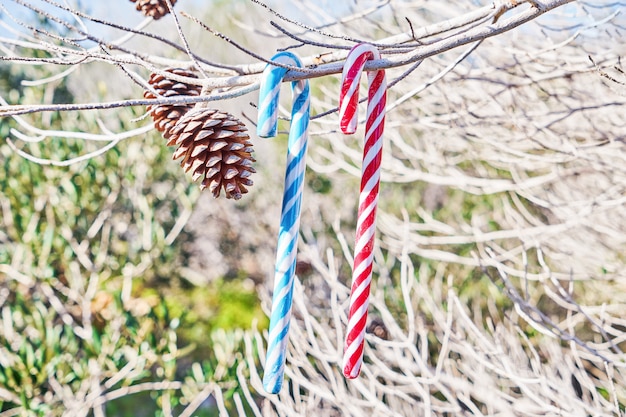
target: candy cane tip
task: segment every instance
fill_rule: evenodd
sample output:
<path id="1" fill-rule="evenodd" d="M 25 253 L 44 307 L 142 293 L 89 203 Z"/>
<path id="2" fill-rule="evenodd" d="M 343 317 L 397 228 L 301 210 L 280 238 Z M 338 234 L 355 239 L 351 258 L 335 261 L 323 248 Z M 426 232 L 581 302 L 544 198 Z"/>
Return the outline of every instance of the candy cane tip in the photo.
<path id="1" fill-rule="evenodd" d="M 343 371 L 343 374 L 346 379 L 357 379 L 360 373 L 360 368 L 356 368 L 356 370 L 354 367 L 346 366 Z"/>
<path id="2" fill-rule="evenodd" d="M 271 375 L 265 374 L 263 381 L 263 387 L 266 392 L 270 394 L 276 394 L 280 392 L 282 385 L 282 377 L 273 374 Z"/>
<path id="3" fill-rule="evenodd" d="M 342 133 L 347 134 L 345 135 L 353 134 L 357 131 L 356 127 L 348 125 L 340 125 Z"/>
<path id="4" fill-rule="evenodd" d="M 280 391 L 280 386 L 272 385 L 265 385 L 264 383 L 264 390 L 269 394 L 278 394 Z"/>

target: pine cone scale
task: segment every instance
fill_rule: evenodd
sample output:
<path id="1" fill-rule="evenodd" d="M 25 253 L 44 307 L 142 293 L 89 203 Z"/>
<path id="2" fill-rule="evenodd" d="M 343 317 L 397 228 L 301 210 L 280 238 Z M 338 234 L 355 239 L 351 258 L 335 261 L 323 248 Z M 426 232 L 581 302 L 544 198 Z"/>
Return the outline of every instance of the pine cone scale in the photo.
<path id="1" fill-rule="evenodd" d="M 235 191 L 236 187 L 235 183 L 229 182 L 224 185 L 224 188 L 227 193 L 231 193 Z"/>
<path id="2" fill-rule="evenodd" d="M 180 135 L 176 143 L 177 144 L 181 144 L 189 139 L 189 138 L 193 137 L 193 132 L 184 132 L 184 133 Z"/>
<path id="3" fill-rule="evenodd" d="M 190 171 L 194 172 L 192 177 L 197 175 L 199 173 L 201 177 L 203 170 L 199 170 L 199 168 L 203 166 L 203 161 L 199 159 L 194 159 L 191 161 L 191 165 L 190 167 L 186 172 Z M 197 180 L 199 177 L 195 179 Z"/>
<path id="4" fill-rule="evenodd" d="M 211 167 L 207 170 L 205 175 L 207 179 L 208 178 L 211 178 L 215 176 L 219 173 L 221 172 L 221 164 L 216 164 L 216 165 Z"/>
<path id="5" fill-rule="evenodd" d="M 186 112 L 179 108 L 175 108 L 167 113 L 166 118 L 172 120 L 180 118 L 180 117 Z"/>
<path id="6" fill-rule="evenodd" d="M 229 180 L 233 178 L 237 175 L 239 174 L 239 170 L 235 168 L 228 168 L 222 175 L 225 179 Z"/>
<path id="7" fill-rule="evenodd" d="M 236 134 L 237 133 L 229 130 L 221 130 L 216 134 L 219 135 L 215 138 L 217 139 L 230 138 Z"/>
<path id="8" fill-rule="evenodd" d="M 173 155 L 173 158 L 174 160 L 179 158 L 184 155 L 187 151 L 187 149 L 182 147 L 180 147 L 176 149 Z"/>
<path id="9" fill-rule="evenodd" d="M 206 121 L 203 126 L 203 129 L 209 129 L 215 126 L 220 125 L 220 120 L 215 119 L 211 119 L 207 121 Z"/>
<path id="10" fill-rule="evenodd" d="M 184 127 L 183 132 L 187 133 L 191 132 L 195 132 L 197 129 L 198 128 L 202 126 L 204 124 L 200 121 L 191 121 Z"/>
<path id="11" fill-rule="evenodd" d="M 229 127 L 238 126 L 238 123 L 234 121 L 227 121 L 229 120 L 222 122 L 222 125 L 224 128 Z"/>
<path id="12" fill-rule="evenodd" d="M 256 172 L 252 166 L 252 162 L 253 162 L 257 161 L 253 158 L 249 158 L 251 159 L 243 159 L 240 164 L 253 172 Z"/>
<path id="13" fill-rule="evenodd" d="M 206 166 L 207 168 L 211 168 L 222 160 L 222 156 L 221 152 L 216 152 L 216 153 L 212 155 L 208 158 L 206 162 Z"/>
<path id="14" fill-rule="evenodd" d="M 210 137 L 214 134 L 214 130 L 208 129 L 210 130 L 202 130 L 196 137 L 196 141 L 200 141 Z"/>
<path id="15" fill-rule="evenodd" d="M 238 156 L 235 154 L 229 154 L 224 161 L 227 164 L 233 164 L 238 162 L 241 161 L 242 158 Z"/>
<path id="16" fill-rule="evenodd" d="M 196 144 L 193 149 L 191 155 L 191 157 L 196 157 L 202 153 L 203 153 L 209 148 L 208 143 L 203 143 L 205 144 Z"/>
<path id="17" fill-rule="evenodd" d="M 228 142 L 224 140 L 215 140 L 211 142 L 209 149 L 211 152 L 215 152 L 220 150 L 227 146 L 228 146 Z"/>
<path id="18" fill-rule="evenodd" d="M 236 142 L 231 144 L 230 149 L 232 151 L 239 151 L 241 150 L 246 146 L 242 143 L 240 143 Z"/>
<path id="19" fill-rule="evenodd" d="M 255 170 L 251 171 L 245 170 L 240 173 L 240 177 L 243 179 L 247 179 L 252 173 L 256 172 Z M 245 184 L 248 185 L 252 185 L 250 184 Z"/>

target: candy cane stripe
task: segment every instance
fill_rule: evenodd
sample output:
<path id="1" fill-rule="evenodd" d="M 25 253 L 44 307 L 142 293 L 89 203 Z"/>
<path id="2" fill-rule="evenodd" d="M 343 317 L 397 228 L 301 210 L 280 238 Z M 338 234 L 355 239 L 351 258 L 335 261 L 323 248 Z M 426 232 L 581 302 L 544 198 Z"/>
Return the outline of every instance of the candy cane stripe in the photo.
<path id="1" fill-rule="evenodd" d="M 380 177 L 380 167 L 382 156 L 382 136 L 384 128 L 386 97 L 386 82 L 384 70 L 371 71 L 367 76 L 369 85 L 367 112 L 362 168 L 361 189 L 359 201 L 352 284 L 350 300 L 350 307 L 343 362 L 343 374 L 348 378 L 357 378 L 362 365 L 364 342 L 372 272 L 376 214 Z M 342 83 L 340 99 L 340 128 L 346 134 L 355 133 L 358 122 L 358 94 L 360 79 L 365 63 L 369 60 L 381 58 L 378 50 L 369 44 L 358 44 L 349 52 L 342 74 Z"/>
<path id="2" fill-rule="evenodd" d="M 293 293 L 298 235 L 304 178 L 306 164 L 305 160 L 308 140 L 308 128 L 310 108 L 309 85 L 307 79 L 291 83 L 293 98 L 285 177 L 285 183 L 275 266 L 274 288 L 267 353 L 263 383 L 265 390 L 270 393 L 280 392 L 283 380 Z M 283 77 L 288 72 L 286 68 L 268 65 L 263 73 L 260 87 L 257 132 L 260 137 L 272 137 L 276 135 L 278 115 L 278 100 Z M 296 67 L 302 67 L 299 57 L 289 52 L 280 52 L 272 57 L 272 61 Z"/>

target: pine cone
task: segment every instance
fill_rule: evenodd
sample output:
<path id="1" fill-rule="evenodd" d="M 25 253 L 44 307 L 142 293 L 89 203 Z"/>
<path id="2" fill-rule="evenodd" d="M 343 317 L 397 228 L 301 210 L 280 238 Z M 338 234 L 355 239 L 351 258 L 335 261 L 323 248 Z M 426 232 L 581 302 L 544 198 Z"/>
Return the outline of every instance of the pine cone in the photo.
<path id="1" fill-rule="evenodd" d="M 227 198 L 239 199 L 244 194 L 248 192 L 246 186 L 250 186 L 254 183 L 249 178 L 251 174 L 256 172 L 252 165 L 255 160 L 251 155 L 252 149 L 252 144 L 245 125 L 231 114 L 214 109 L 200 108 L 191 111 L 179 119 L 175 126 L 171 130 L 167 146 L 178 146 L 173 156 L 173 160 L 182 157 L 181 165 L 187 172 L 191 171 L 193 182 L 204 176 L 200 185 L 201 189 L 208 188 L 217 199 L 223 187 Z"/>
<path id="2" fill-rule="evenodd" d="M 152 17 L 155 20 L 157 20 L 169 13 L 169 9 L 165 0 L 130 0 L 131 2 L 136 3 L 136 10 L 140 11 L 146 16 Z M 176 0 L 171 0 L 172 7 L 176 2 Z"/>
<path id="3" fill-rule="evenodd" d="M 183 104 L 179 105 L 151 105 L 147 106 L 147 110 L 150 114 L 154 122 L 155 128 L 160 132 L 162 132 L 165 138 L 169 138 L 169 132 L 174 126 L 178 119 L 194 107 L 194 104 Z M 183 83 L 169 79 L 162 75 L 158 74 L 152 73 L 149 78 L 148 82 L 161 97 L 186 96 L 198 96 L 201 92 L 201 86 Z M 187 70 L 176 68 L 169 68 L 164 71 L 181 76 L 193 78 L 198 78 L 195 74 Z M 150 91 L 145 91 L 144 98 L 155 99 L 155 94 Z"/>
<path id="4" fill-rule="evenodd" d="M 374 317 L 371 321 L 367 328 L 367 332 L 375 335 L 380 338 L 384 340 L 389 340 L 389 331 L 382 319 L 378 317 Z"/>

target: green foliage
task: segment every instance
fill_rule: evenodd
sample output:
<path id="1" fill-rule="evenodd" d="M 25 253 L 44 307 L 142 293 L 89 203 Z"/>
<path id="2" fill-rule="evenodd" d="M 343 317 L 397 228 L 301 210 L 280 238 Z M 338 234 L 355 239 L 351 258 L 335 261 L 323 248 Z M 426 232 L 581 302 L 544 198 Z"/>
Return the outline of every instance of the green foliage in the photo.
<path id="1" fill-rule="evenodd" d="M 52 305 L 55 298 L 47 298 L 36 288 L 32 288 L 25 297 L 20 291 L 13 292 L 14 298 L 2 308 L 4 331 L 0 338 L 0 384 L 10 392 L 13 399 L 7 404 L 19 405 L 23 411 L 37 415 L 58 415 L 63 408 L 64 402 L 74 398 L 79 401 L 88 391 L 93 377 L 113 390 L 139 382 L 153 379 L 161 373 L 171 373 L 172 362 L 165 357 L 177 358 L 175 320 L 169 321 L 166 307 L 162 304 L 145 312 L 125 306 L 118 293 L 107 306 L 106 321 L 99 312 L 93 324 L 79 316 L 80 310 L 65 311 Z"/>
<path id="2" fill-rule="evenodd" d="M 226 339 L 239 327 L 249 328 L 255 319 L 263 328 L 267 325 L 253 285 L 242 279 L 219 280 L 205 288 L 184 286 L 178 271 L 185 262 L 183 246 L 194 238 L 176 223 L 189 214 L 199 194 L 197 186 L 186 179 L 158 133 L 127 139 L 103 154 L 65 167 L 38 164 L 20 157 L 5 143 L 0 144 L 0 306 L 0 411 L 14 410 L 21 415 L 60 415 L 71 401 L 95 408 L 104 399 L 91 391 L 97 386 L 113 397 L 105 402 L 110 415 L 135 415 L 137 399 L 145 400 L 144 415 L 154 415 L 160 407 L 181 405 L 180 393 L 166 389 L 126 391 L 141 384 L 173 381 L 191 370 L 191 361 L 179 359 L 197 347 L 193 355 L 203 362 L 207 377 L 233 381 L 230 370 L 222 375 L 223 359 L 213 345 L 215 339 L 206 337 L 215 329 L 229 329 Z M 106 115 L 51 114 L 43 117 L 48 129 L 90 132 L 101 118 L 115 130 L 128 131 L 136 128 L 142 109 L 124 109 L 108 120 Z M 61 161 L 97 151 L 103 143 L 64 137 L 17 145 L 39 159 Z M 42 100 L 43 90 L 25 89 L 18 83 L 31 75 L 3 66 L 0 93 L 28 102 Z M 71 102 L 70 92 L 62 83 L 54 87 L 61 101 Z M 0 132 L 5 138 L 14 122 L 0 123 Z M 225 396 L 237 388 L 231 382 Z M 30 123 L 41 125 L 34 117 Z"/>
<path id="3" fill-rule="evenodd" d="M 249 279 L 235 278 L 233 279 L 218 279 L 202 287 L 197 286 L 186 289 L 166 290 L 165 299 L 170 312 L 180 318 L 178 333 L 181 340 L 197 347 L 191 355 L 198 360 L 203 360 L 206 351 L 213 348 L 211 338 L 206 337 L 216 331 L 234 331 L 238 329 L 250 329 L 254 323 L 258 329 L 268 328 L 268 318 L 261 309 L 254 284 Z M 157 290 L 152 288 L 146 288 L 139 291 L 144 298 L 151 298 L 159 296 Z"/>
<path id="4" fill-rule="evenodd" d="M 181 401 L 182 406 L 186 404 L 188 398 L 194 398 L 206 384 L 218 384 L 221 388 L 225 406 L 231 411 L 235 410 L 233 399 L 234 394 L 244 395 L 238 380 L 240 375 L 247 379 L 250 375 L 243 354 L 245 350 L 244 343 L 244 334 L 242 330 L 228 331 L 219 329 L 210 334 L 210 344 L 212 348 L 205 360 L 193 364 L 185 378 L 185 384 L 182 390 L 183 397 Z M 209 416 L 218 415 L 215 411 L 209 410 L 205 415 Z"/>

